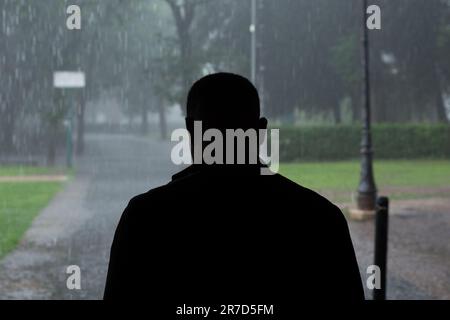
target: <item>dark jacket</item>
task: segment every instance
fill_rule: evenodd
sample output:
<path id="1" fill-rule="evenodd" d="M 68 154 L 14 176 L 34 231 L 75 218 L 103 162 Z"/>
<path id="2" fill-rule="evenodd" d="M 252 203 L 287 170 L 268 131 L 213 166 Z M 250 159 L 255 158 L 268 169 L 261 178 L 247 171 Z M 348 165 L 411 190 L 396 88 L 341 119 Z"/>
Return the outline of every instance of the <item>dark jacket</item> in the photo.
<path id="1" fill-rule="evenodd" d="M 365 299 L 354 251 L 345 218 L 338 208 L 320 195 L 279 175 L 265 176 L 253 169 L 231 169 L 201 168 L 192 166 L 173 177 L 172 182 L 135 197 L 130 201 L 121 218 L 114 237 L 104 299 L 147 299 L 154 302 L 184 302 L 188 301 L 224 303 L 230 301 L 249 304 L 249 300 L 276 303 L 302 299 L 327 299 L 360 300 Z"/>

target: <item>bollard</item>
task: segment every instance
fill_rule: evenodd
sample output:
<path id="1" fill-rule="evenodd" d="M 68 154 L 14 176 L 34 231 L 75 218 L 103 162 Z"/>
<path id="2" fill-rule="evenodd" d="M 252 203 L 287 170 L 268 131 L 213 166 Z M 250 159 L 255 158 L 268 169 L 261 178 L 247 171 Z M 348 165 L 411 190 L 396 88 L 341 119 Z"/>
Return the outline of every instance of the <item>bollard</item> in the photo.
<path id="1" fill-rule="evenodd" d="M 375 225 L 375 251 L 374 264 L 380 268 L 381 276 L 381 289 L 374 289 L 373 296 L 374 300 L 386 300 L 386 283 L 387 265 L 387 261 L 388 227 L 388 222 L 389 200 L 387 197 L 379 197 L 377 200 L 376 212 Z"/>

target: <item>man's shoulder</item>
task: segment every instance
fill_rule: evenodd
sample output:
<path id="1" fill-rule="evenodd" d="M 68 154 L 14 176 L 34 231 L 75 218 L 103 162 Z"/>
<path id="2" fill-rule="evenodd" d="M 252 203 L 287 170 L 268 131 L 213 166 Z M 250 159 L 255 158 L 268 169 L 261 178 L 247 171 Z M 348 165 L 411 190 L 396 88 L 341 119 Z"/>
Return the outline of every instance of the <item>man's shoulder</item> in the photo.
<path id="1" fill-rule="evenodd" d="M 325 197 L 317 192 L 312 190 L 297 183 L 279 174 L 275 174 L 272 179 L 276 182 L 273 185 L 274 190 L 282 190 L 281 192 L 285 196 L 279 197 L 280 201 L 287 201 L 296 206 L 300 212 L 308 212 L 312 219 L 317 219 L 321 221 L 332 221 L 339 224 L 345 223 L 346 220 L 340 208 Z"/>
<path id="2" fill-rule="evenodd" d="M 309 210 L 320 211 L 319 215 L 323 218 L 330 215 L 339 219 L 342 215 L 341 210 L 326 198 L 318 193 L 291 180 L 279 174 L 273 174 L 275 175 L 261 176 L 256 177 L 254 181 L 249 182 L 249 178 L 231 182 L 234 188 L 229 188 L 234 195 L 241 198 L 243 193 L 249 196 L 249 201 L 256 201 L 262 204 L 283 204 L 284 208 L 290 205 L 294 205 L 305 211 Z M 192 176 L 174 180 L 164 185 L 160 186 L 138 195 L 132 198 L 128 204 L 127 211 L 137 211 L 144 212 L 159 208 L 175 207 L 182 203 L 189 206 L 187 202 L 182 200 L 186 198 L 201 197 L 200 193 L 204 192 L 203 196 L 210 196 L 216 194 L 221 194 L 225 197 L 231 196 L 222 189 L 229 187 L 229 183 L 219 183 L 215 184 L 217 181 L 204 180 L 205 176 L 190 175 Z M 254 192 L 250 192 L 249 188 L 254 188 L 258 190 Z M 215 188 L 220 187 L 220 192 Z M 244 192 L 239 192 L 240 188 Z"/>
<path id="3" fill-rule="evenodd" d="M 172 203 L 176 202 L 176 198 L 186 189 L 186 184 L 178 180 L 176 181 L 171 181 L 165 184 L 151 189 L 146 192 L 136 195 L 129 200 L 127 207 L 128 211 L 135 211 L 138 209 L 148 209 L 150 205 L 153 208 L 158 207 L 159 204 L 164 205 L 169 205 Z M 189 185 L 188 181 L 187 185 Z"/>
<path id="4" fill-rule="evenodd" d="M 165 184 L 149 190 L 146 192 L 137 195 L 131 198 L 129 202 L 128 207 L 134 208 L 136 207 L 140 207 L 144 205 L 150 201 L 158 200 L 159 199 L 163 196 L 167 194 L 169 188 L 168 185 L 170 184 Z"/>
<path id="5" fill-rule="evenodd" d="M 320 204 L 324 206 L 330 206 L 334 207 L 336 206 L 326 198 L 317 192 L 312 190 L 293 181 L 286 177 L 279 174 L 276 174 L 272 176 L 271 175 L 272 179 L 274 188 L 277 188 L 292 195 L 292 196 L 296 196 L 303 201 L 307 200 Z"/>
<path id="6" fill-rule="evenodd" d="M 326 206 L 335 206 L 328 199 L 316 192 L 293 181 L 277 173 L 278 174 L 263 176 L 259 176 L 254 183 L 259 188 L 265 188 L 269 193 L 271 191 L 288 196 L 298 197 L 299 200 L 314 202 Z M 194 175 L 185 178 L 174 180 L 164 185 L 159 186 L 139 195 L 134 196 L 130 201 L 130 205 L 139 205 L 148 201 L 156 200 L 174 193 L 193 191 L 191 186 L 196 186 L 202 184 L 199 180 L 203 177 Z M 236 186 L 238 186 L 240 182 L 239 181 L 235 181 Z"/>
<path id="7" fill-rule="evenodd" d="M 147 222 L 147 219 L 157 219 L 158 215 L 158 211 L 164 208 L 164 204 L 167 202 L 167 198 L 166 185 L 163 185 L 132 197 L 129 201 L 126 207 L 121 216 L 120 220 L 119 225 L 135 228 L 143 223 Z"/>

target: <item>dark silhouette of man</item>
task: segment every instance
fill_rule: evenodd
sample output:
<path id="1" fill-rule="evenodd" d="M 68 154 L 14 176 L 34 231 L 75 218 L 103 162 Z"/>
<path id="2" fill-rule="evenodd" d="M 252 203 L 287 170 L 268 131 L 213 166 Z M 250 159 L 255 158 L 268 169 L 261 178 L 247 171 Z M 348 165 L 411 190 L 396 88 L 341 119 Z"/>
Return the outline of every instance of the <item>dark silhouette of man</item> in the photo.
<path id="1" fill-rule="evenodd" d="M 337 299 L 351 301 L 364 299 L 360 275 L 346 221 L 340 210 L 322 196 L 279 175 L 261 175 L 262 163 L 250 164 L 248 153 L 245 164 L 195 164 L 175 175 L 170 183 L 137 196 L 130 201 L 121 218 L 114 237 L 104 299 L 147 299 L 152 302 L 203 303 L 282 303 L 297 304 L 304 300 Z M 188 95 L 186 125 L 192 139 L 194 132 L 194 121 L 202 121 L 203 130 L 215 128 L 223 132 L 227 129 L 265 129 L 268 121 L 260 116 L 260 108 L 257 90 L 247 79 L 234 74 L 220 73 L 204 77 L 194 84 Z"/>

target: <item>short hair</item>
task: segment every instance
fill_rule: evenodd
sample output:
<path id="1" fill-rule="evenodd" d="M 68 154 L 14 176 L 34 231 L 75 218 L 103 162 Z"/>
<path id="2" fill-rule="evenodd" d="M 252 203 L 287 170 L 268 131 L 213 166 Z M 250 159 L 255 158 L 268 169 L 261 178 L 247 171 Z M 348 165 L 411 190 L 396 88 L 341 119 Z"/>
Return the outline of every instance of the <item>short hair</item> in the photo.
<path id="1" fill-rule="evenodd" d="M 187 117 L 196 120 L 200 120 L 204 122 L 212 124 L 217 127 L 226 128 L 253 127 L 257 122 L 260 117 L 260 102 L 257 90 L 249 80 L 242 76 L 230 73 L 217 73 L 206 76 L 195 82 L 189 92 L 187 102 Z"/>

